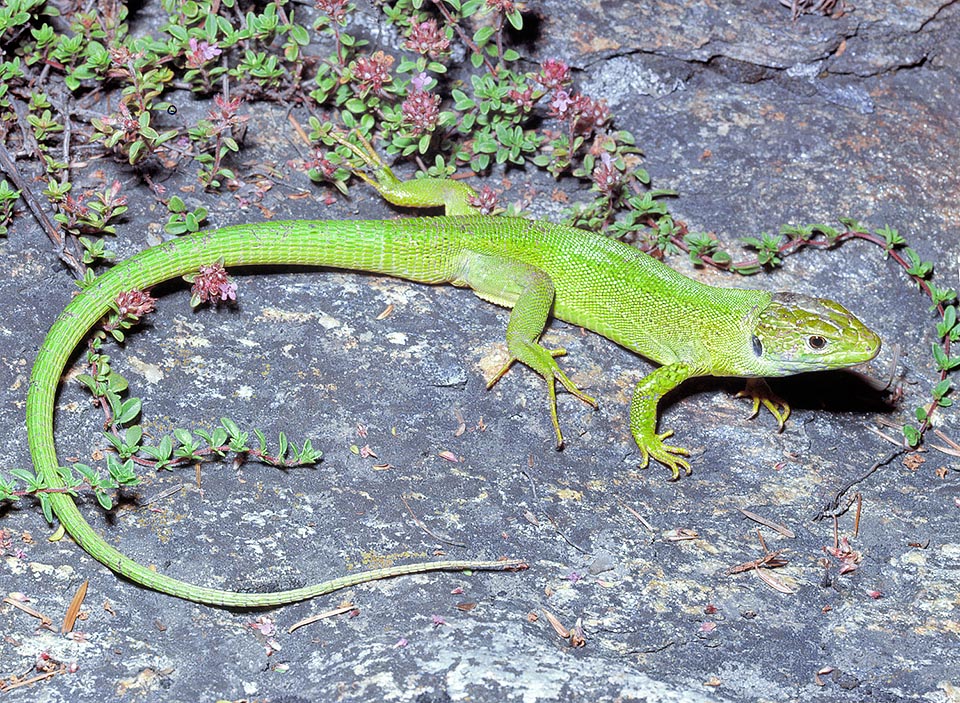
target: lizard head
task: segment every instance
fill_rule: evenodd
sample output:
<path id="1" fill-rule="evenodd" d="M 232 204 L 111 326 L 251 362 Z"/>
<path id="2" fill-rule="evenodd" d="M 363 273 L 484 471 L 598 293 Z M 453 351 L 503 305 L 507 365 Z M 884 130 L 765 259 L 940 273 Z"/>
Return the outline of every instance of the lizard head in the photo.
<path id="1" fill-rule="evenodd" d="M 769 305 L 758 314 L 752 337 L 753 350 L 768 376 L 774 376 L 821 370 L 844 368 L 871 360 L 879 353 L 881 339 L 845 308 L 834 301 L 792 293 L 774 293 Z"/>

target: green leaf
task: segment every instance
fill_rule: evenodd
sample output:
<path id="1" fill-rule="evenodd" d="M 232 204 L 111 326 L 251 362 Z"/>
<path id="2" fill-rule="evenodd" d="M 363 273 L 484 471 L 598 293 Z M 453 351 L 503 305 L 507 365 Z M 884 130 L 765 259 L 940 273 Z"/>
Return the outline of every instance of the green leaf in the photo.
<path id="1" fill-rule="evenodd" d="M 189 446 L 194 444 L 194 439 L 191 433 L 185 429 L 178 428 L 173 430 L 174 436 L 181 445 Z"/>
<path id="2" fill-rule="evenodd" d="M 345 107 L 351 112 L 358 115 L 364 114 L 367 110 L 367 106 L 362 100 L 355 98 L 351 98 L 345 103 Z"/>
<path id="3" fill-rule="evenodd" d="M 131 165 L 135 165 L 146 146 L 142 140 L 137 140 L 131 145 L 128 156 L 128 161 Z M 119 133 L 122 137 L 122 133 Z"/>
<path id="4" fill-rule="evenodd" d="M 258 429 L 254 429 L 253 431 L 258 440 L 259 446 L 258 453 L 264 454 L 266 451 L 266 438 L 262 431 Z"/>
<path id="5" fill-rule="evenodd" d="M 932 263 L 922 261 L 917 253 L 911 248 L 905 248 L 904 253 L 910 261 L 910 265 L 907 269 L 908 274 L 920 279 L 926 279 L 932 273 L 933 267 Z"/>
<path id="6" fill-rule="evenodd" d="M 859 233 L 867 233 L 869 230 L 858 222 L 857 220 L 847 217 L 840 217 L 839 220 L 849 231 Z"/>
<path id="7" fill-rule="evenodd" d="M 904 437 L 908 445 L 913 448 L 917 447 L 920 443 L 922 439 L 922 436 L 918 429 L 911 425 L 904 425 L 902 429 Z"/>
<path id="8" fill-rule="evenodd" d="M 304 444 L 302 450 L 298 452 L 298 462 L 301 464 L 314 464 L 322 458 L 322 452 L 313 448 L 310 439 L 304 441 Z"/>
<path id="9" fill-rule="evenodd" d="M 495 32 L 495 27 L 488 25 L 479 28 L 473 35 L 473 41 L 478 45 L 483 45 L 492 37 Z"/>
<path id="10" fill-rule="evenodd" d="M 222 446 L 226 444 L 228 440 L 227 432 L 221 428 L 217 428 L 212 435 L 210 443 L 212 447 L 218 447 Z"/>
<path id="11" fill-rule="evenodd" d="M 453 89 L 451 92 L 451 96 L 454 101 L 454 108 L 460 111 L 464 111 L 471 110 L 476 107 L 476 102 L 472 99 L 464 92 L 458 89 Z"/>
<path id="12" fill-rule="evenodd" d="M 42 493 L 37 496 L 39 499 L 43 515 L 47 522 L 52 524 L 54 521 L 51 501 L 50 500 L 50 494 Z"/>
<path id="13" fill-rule="evenodd" d="M 237 423 L 227 417 L 221 417 L 220 421 L 223 428 L 231 439 L 238 437 L 241 434 L 241 430 Z"/>
<path id="14" fill-rule="evenodd" d="M 9 473 L 13 476 L 19 479 L 28 485 L 37 484 L 41 483 L 39 476 L 27 470 L 14 468 L 9 470 Z"/>
<path id="15" fill-rule="evenodd" d="M 955 305 L 950 305 L 944 308 L 944 312 L 942 320 L 937 325 L 938 336 L 941 338 L 948 336 L 951 331 L 957 325 L 957 310 Z"/>
<path id="16" fill-rule="evenodd" d="M 145 446 L 141 447 L 141 451 L 149 456 L 159 463 L 156 469 L 164 468 L 167 462 L 171 459 L 173 452 L 173 443 L 170 435 L 165 435 L 157 446 Z"/>
<path id="17" fill-rule="evenodd" d="M 932 355 L 940 371 L 951 371 L 960 366 L 960 357 L 949 357 L 939 344 L 935 343 L 932 343 Z"/>
<path id="18" fill-rule="evenodd" d="M 98 384 L 92 376 L 88 374 L 79 374 L 76 378 L 76 380 L 89 389 L 93 393 L 96 395 L 97 393 Z"/>
<path id="19" fill-rule="evenodd" d="M 939 399 L 946 395 L 950 390 L 952 385 L 950 379 L 943 379 L 936 384 L 932 392 L 933 398 Z"/>
<path id="20" fill-rule="evenodd" d="M 95 493 L 96 499 L 103 509 L 108 511 L 112 509 L 113 505 L 113 502 L 111 498 L 105 491 L 101 490 L 96 490 Z"/>
<path id="21" fill-rule="evenodd" d="M 107 383 L 108 390 L 116 393 L 120 393 L 128 389 L 129 385 L 127 380 L 123 376 L 118 373 L 111 371 L 108 378 L 108 385 Z"/>
<path id="22" fill-rule="evenodd" d="M 142 407 L 142 402 L 140 398 L 130 398 L 122 403 L 116 417 L 116 422 L 122 425 L 126 425 L 136 419 L 140 414 Z"/>
<path id="23" fill-rule="evenodd" d="M 301 46 L 307 46 L 309 43 L 309 33 L 304 26 L 296 24 L 290 25 L 290 34 L 294 40 Z"/>
<path id="24" fill-rule="evenodd" d="M 143 432 L 141 425 L 132 425 L 126 429 L 124 441 L 128 447 L 133 447 L 138 446 L 142 438 Z"/>

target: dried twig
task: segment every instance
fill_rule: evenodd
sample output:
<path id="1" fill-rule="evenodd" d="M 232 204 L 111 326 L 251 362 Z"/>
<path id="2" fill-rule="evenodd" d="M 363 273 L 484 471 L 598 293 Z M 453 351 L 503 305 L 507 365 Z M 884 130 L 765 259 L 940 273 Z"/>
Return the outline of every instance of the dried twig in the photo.
<path id="1" fill-rule="evenodd" d="M 796 537 L 795 533 L 787 527 L 774 522 L 756 513 L 741 508 L 740 511 L 743 515 L 750 519 L 775 531 L 784 536 L 792 539 Z"/>
<path id="2" fill-rule="evenodd" d="M 52 619 L 34 609 L 22 602 L 9 597 L 5 597 L 1 601 L 13 606 L 30 615 L 40 620 L 41 627 L 49 627 L 52 623 Z"/>
<path id="3" fill-rule="evenodd" d="M 934 429 L 934 434 L 948 444 L 947 448 L 945 446 L 927 443 L 928 446 L 950 456 L 960 457 L 960 445 L 952 440 L 939 429 Z"/>
<path id="4" fill-rule="evenodd" d="M 776 550 L 770 550 L 767 546 L 765 541 L 758 528 L 757 533 L 758 540 L 763 551 L 763 555 L 755 559 L 727 569 L 728 574 L 733 574 L 751 570 L 757 571 L 759 576 L 760 567 L 768 569 L 776 568 L 787 565 L 788 561 L 779 556 L 786 550 L 782 549 Z M 762 574 L 760 577 L 766 581 Z"/>
<path id="5" fill-rule="evenodd" d="M 291 625 L 288 629 L 288 634 L 293 632 L 297 629 L 306 625 L 322 620 L 356 610 L 356 608 L 353 603 L 348 603 L 340 607 L 322 612 L 312 616 L 303 619 Z"/>
<path id="6" fill-rule="evenodd" d="M 57 670 L 45 672 L 32 677 L 20 680 L 14 680 L 14 676 L 9 680 L 0 680 L 0 692 L 8 692 L 17 688 L 34 684 L 45 680 L 51 678 L 56 675 L 66 673 L 66 667 L 62 666 Z"/>
<path id="7" fill-rule="evenodd" d="M 654 529 L 650 523 L 637 511 L 627 504 L 622 500 L 618 498 L 618 503 L 629 512 L 649 531 L 653 534 Z"/>
<path id="8" fill-rule="evenodd" d="M 865 480 L 880 468 L 907 451 L 905 447 L 901 447 L 892 451 L 877 461 L 861 475 L 850 480 L 834 493 L 833 497 L 813 518 L 814 522 L 830 517 L 836 518 L 847 510 L 856 498 L 849 499 L 843 507 L 840 506 L 843 496 L 854 486 Z"/>

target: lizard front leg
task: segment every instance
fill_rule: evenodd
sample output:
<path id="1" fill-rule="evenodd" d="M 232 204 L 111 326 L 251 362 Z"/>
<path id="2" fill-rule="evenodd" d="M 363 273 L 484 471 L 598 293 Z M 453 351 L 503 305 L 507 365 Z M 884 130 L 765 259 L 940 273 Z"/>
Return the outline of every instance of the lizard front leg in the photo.
<path id="1" fill-rule="evenodd" d="M 661 397 L 695 374 L 693 368 L 687 364 L 679 362 L 660 367 L 642 379 L 636 386 L 631 405 L 630 416 L 630 425 L 633 436 L 642 454 L 641 469 L 648 465 L 650 457 L 666 466 L 672 473 L 671 480 L 678 480 L 681 467 L 689 475 L 691 471 L 689 462 L 679 457 L 689 455 L 689 451 L 681 447 L 663 444 L 663 440 L 671 436 L 674 432 L 670 430 L 658 434 L 656 430 L 657 422 L 657 407 Z"/>

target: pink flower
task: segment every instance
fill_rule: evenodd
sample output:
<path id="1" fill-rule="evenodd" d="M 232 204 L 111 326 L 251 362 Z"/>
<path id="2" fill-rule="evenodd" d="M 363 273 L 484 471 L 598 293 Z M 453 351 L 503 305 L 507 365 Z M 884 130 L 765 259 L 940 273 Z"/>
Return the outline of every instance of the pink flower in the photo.
<path id="1" fill-rule="evenodd" d="M 434 59 L 438 58 L 449 50 L 450 42 L 443 32 L 439 30 L 436 20 L 430 19 L 421 23 L 413 22 L 411 25 L 409 35 L 405 44 L 407 48 Z"/>
<path id="2" fill-rule="evenodd" d="M 429 76 L 425 72 L 421 72 L 416 76 L 411 79 L 411 85 L 414 91 L 424 91 L 430 80 Z"/>
<path id="3" fill-rule="evenodd" d="M 533 96 L 533 89 L 529 86 L 522 92 L 515 89 L 511 89 L 508 94 L 509 99 L 522 110 L 526 112 L 530 111 L 533 107 L 534 103 Z"/>
<path id="4" fill-rule="evenodd" d="M 184 278 L 192 283 L 191 296 L 191 306 L 195 306 L 205 302 L 212 302 L 216 303 L 236 300 L 237 286 L 228 275 L 222 264 L 218 262 L 210 265 L 201 266 L 197 274 Z"/>
<path id="5" fill-rule="evenodd" d="M 327 15 L 333 22 L 340 23 L 345 19 L 348 0 L 315 0 L 315 7 Z"/>
<path id="6" fill-rule="evenodd" d="M 135 321 L 155 310 L 156 299 L 151 296 L 148 292 L 134 289 L 129 291 L 124 291 L 118 294 L 115 300 L 115 304 L 122 319 L 132 320 Z"/>
<path id="7" fill-rule="evenodd" d="M 558 89 L 550 103 L 552 114 L 559 119 L 566 119 L 569 109 L 573 102 L 566 90 Z"/>
<path id="8" fill-rule="evenodd" d="M 214 44 L 210 44 L 205 41 L 198 42 L 196 38 L 191 38 L 189 41 L 190 51 L 186 54 L 188 68 L 198 68 L 207 62 L 220 55 L 223 52 Z"/>
<path id="9" fill-rule="evenodd" d="M 496 9 L 504 13 L 508 13 L 513 11 L 515 6 L 513 0 L 486 0 L 486 5 L 490 8 Z"/>
<path id="10" fill-rule="evenodd" d="M 394 61 L 393 57 L 381 51 L 377 51 L 371 56 L 358 58 L 354 65 L 353 74 L 362 89 L 378 93 L 382 91 L 384 85 L 393 81 L 390 71 Z"/>
<path id="11" fill-rule="evenodd" d="M 555 89 L 570 82 L 571 78 L 568 65 L 563 62 L 556 59 L 546 59 L 542 64 L 540 73 L 537 79 L 548 89 Z"/>
<path id="12" fill-rule="evenodd" d="M 597 187 L 600 192 L 609 197 L 613 196 L 619 191 L 622 181 L 622 173 L 617 167 L 609 152 L 603 152 L 600 159 L 601 163 L 595 167 L 592 174 L 592 178 Z"/>
<path id="13" fill-rule="evenodd" d="M 478 210 L 480 214 L 488 215 L 493 214 L 496 207 L 497 197 L 491 186 L 485 184 L 475 196 L 471 196 L 468 201 L 470 205 Z"/>
<path id="14" fill-rule="evenodd" d="M 411 127 L 414 135 L 420 135 L 433 130 L 436 126 L 439 114 L 440 97 L 424 91 L 415 91 L 410 93 L 401 106 L 403 122 Z"/>

